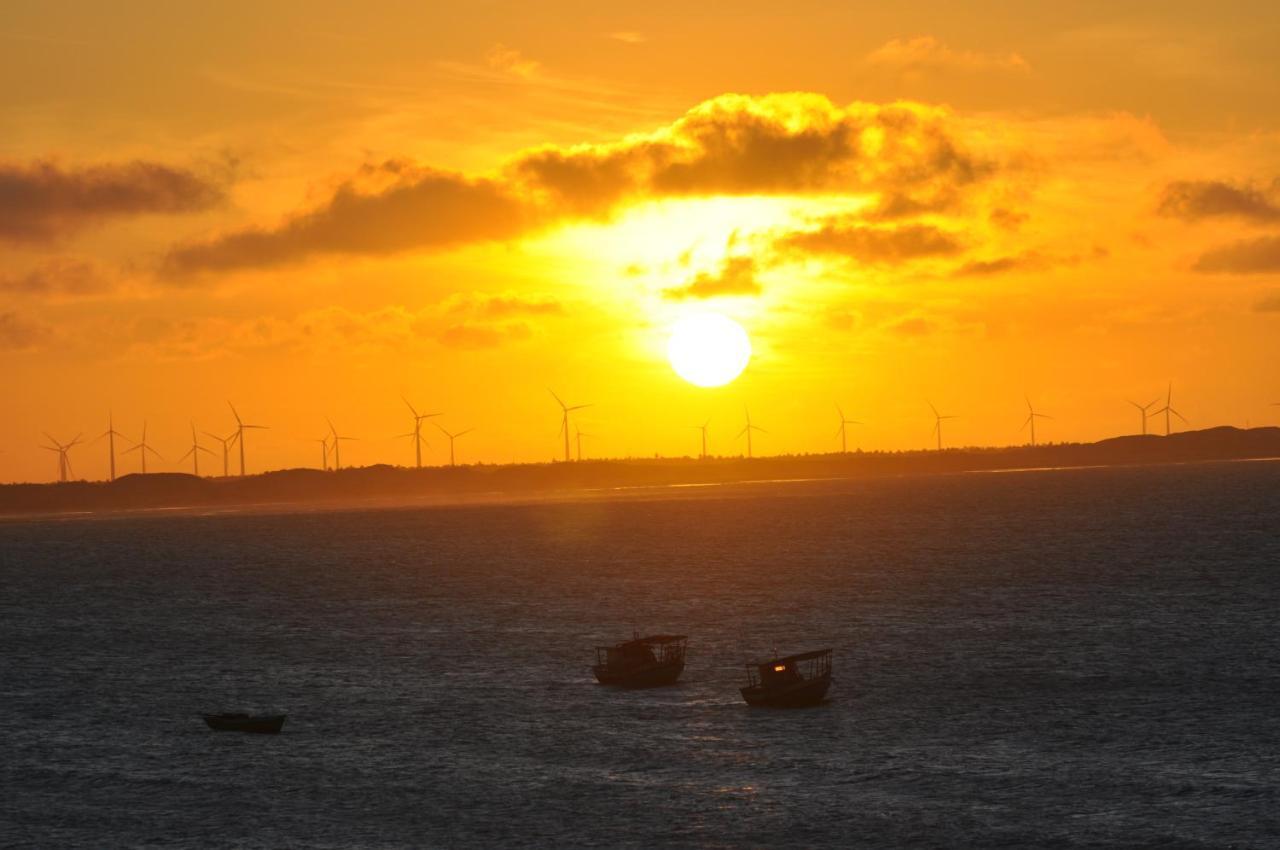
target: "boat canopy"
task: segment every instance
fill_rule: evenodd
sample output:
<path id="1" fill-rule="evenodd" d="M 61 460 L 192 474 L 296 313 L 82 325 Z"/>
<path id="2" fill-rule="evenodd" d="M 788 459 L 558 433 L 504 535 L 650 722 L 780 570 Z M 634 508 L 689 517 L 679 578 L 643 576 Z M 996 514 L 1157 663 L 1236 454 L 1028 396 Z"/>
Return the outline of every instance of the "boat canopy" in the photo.
<path id="1" fill-rule="evenodd" d="M 827 648 L 756 662 L 755 666 L 761 666 L 777 664 L 787 664 L 804 661 L 829 655 L 834 651 L 830 648 Z"/>

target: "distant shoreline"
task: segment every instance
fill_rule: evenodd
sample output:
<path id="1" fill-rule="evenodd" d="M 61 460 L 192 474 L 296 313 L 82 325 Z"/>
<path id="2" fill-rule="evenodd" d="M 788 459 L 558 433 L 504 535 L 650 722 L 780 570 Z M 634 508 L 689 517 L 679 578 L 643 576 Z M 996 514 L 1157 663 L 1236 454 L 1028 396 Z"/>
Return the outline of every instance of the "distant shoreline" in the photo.
<path id="1" fill-rule="evenodd" d="M 323 507 L 398 507 L 566 500 L 655 489 L 963 473 L 1021 472 L 1184 463 L 1280 459 L 1280 427 L 1241 429 L 1227 426 L 1164 436 L 1127 436 L 1096 442 L 998 448 L 776 456 L 749 459 L 738 457 L 599 460 L 563 463 L 484 465 L 414 469 L 381 465 L 332 471 L 289 469 L 242 477 L 202 478 L 180 473 L 132 474 L 111 482 L 0 485 L 0 519 L 61 518 L 182 512 L 288 511 Z"/>

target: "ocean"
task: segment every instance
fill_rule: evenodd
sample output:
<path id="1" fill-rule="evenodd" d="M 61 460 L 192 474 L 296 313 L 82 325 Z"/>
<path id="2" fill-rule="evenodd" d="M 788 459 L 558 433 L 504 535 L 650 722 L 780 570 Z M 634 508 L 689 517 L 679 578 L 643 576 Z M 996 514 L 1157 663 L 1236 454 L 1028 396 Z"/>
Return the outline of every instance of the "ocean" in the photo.
<path id="1" fill-rule="evenodd" d="M 0 523 L 0 846 L 57 848 L 158 847 L 1280 847 L 1280 462 L 1251 462 L 655 489 L 540 503 L 297 512 L 125 515 Z M 835 679 L 827 704 L 794 712 L 747 708 L 739 694 L 749 659 L 831 646 Z M 634 631 L 688 634 L 689 662 L 678 687 L 629 693 L 593 683 L 594 646 L 628 638 Z M 280 736 L 212 733 L 198 715 L 232 709 L 288 711 Z"/>

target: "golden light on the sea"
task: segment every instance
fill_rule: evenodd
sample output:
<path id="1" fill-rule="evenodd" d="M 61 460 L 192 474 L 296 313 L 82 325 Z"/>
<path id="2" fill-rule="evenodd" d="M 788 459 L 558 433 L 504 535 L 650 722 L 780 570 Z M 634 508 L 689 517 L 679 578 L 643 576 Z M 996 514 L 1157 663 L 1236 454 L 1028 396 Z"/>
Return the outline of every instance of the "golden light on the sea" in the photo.
<path id="1" fill-rule="evenodd" d="M 690 383 L 702 387 L 722 386 L 737 378 L 745 368 L 751 358 L 751 345 L 745 330 L 735 321 L 719 313 L 702 312 L 687 315 L 678 320 L 673 327 L 667 349 L 668 359 L 678 375 Z"/>

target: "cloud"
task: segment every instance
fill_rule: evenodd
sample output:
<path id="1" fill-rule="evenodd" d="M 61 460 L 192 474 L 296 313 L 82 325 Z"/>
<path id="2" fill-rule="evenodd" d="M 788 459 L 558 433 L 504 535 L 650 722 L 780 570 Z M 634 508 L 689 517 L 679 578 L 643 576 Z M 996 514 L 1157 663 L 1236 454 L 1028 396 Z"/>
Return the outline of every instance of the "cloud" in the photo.
<path id="1" fill-rule="evenodd" d="M 52 336 L 51 328 L 27 319 L 12 311 L 0 312 L 0 350 L 23 350 L 35 347 L 44 342 Z"/>
<path id="2" fill-rule="evenodd" d="M 65 168 L 51 161 L 43 160 L 26 165 L 0 164 L 0 239 L 16 242 L 49 242 L 110 219 L 147 214 L 174 214 L 201 211 L 221 203 L 226 196 L 223 187 L 190 171 L 147 161 Z"/>
<path id="3" fill-rule="evenodd" d="M 485 57 L 486 64 L 491 68 L 497 71 L 525 79 L 530 79 L 537 75 L 541 68 L 538 62 L 526 58 L 518 51 L 500 43 L 494 45 L 486 52 Z"/>
<path id="4" fill-rule="evenodd" d="M 88 263 L 74 260 L 59 259 L 22 273 L 6 274 L 0 272 L 0 292 L 30 296 L 65 295 L 75 296 L 96 294 L 109 290 L 112 284 L 96 267 Z"/>
<path id="5" fill-rule="evenodd" d="M 705 271 L 698 273 L 687 285 L 663 290 L 663 297 L 676 300 L 692 298 L 702 299 L 723 296 L 758 295 L 762 290 L 756 278 L 756 263 L 751 257 L 726 257 L 718 270 L 713 273 Z"/>
<path id="6" fill-rule="evenodd" d="M 514 316 L 553 315 L 562 315 L 566 313 L 565 305 L 560 300 L 549 297 L 526 296 L 509 293 L 494 295 L 488 295 L 477 293 L 451 295 L 442 306 L 445 312 L 456 314 L 464 314 L 485 318 L 505 318 Z"/>
<path id="7" fill-rule="evenodd" d="M 384 254 L 412 250 L 436 250 L 468 243 L 514 239 L 566 221 L 607 218 L 625 204 L 661 198 L 757 195 L 862 195 L 870 192 L 931 198 L 950 197 L 995 172 L 995 163 L 967 151 L 956 135 L 947 111 L 911 104 L 855 104 L 841 109 L 819 94 L 791 93 L 761 96 L 725 95 L 702 103 L 663 129 L 608 144 L 539 148 L 514 158 L 497 177 L 480 178 L 416 168 L 399 162 L 369 169 L 391 183 L 369 187 L 364 172 L 342 184 L 330 199 L 313 210 L 294 215 L 278 225 L 234 231 L 207 242 L 178 247 L 168 256 L 167 270 L 174 273 L 270 266 L 323 254 Z"/>
<path id="8" fill-rule="evenodd" d="M 1016 52 L 1001 54 L 959 50 L 952 49 L 931 35 L 907 39 L 893 39 L 865 56 L 867 64 L 910 72 L 953 72 L 1010 71 L 1025 72 L 1030 70 L 1028 63 Z"/>
<path id="9" fill-rule="evenodd" d="M 346 182 L 320 208 L 292 217 L 275 228 L 237 230 L 208 242 L 177 247 L 167 255 L 164 270 L 179 275 L 191 272 L 272 266 L 323 254 L 385 255 L 415 248 L 439 248 L 468 243 L 507 239 L 527 231 L 532 225 L 530 211 L 501 185 L 490 180 L 471 180 L 455 174 L 407 169 L 387 189 L 365 192 L 354 180 Z"/>
<path id="10" fill-rule="evenodd" d="M 634 31 L 615 31 L 607 34 L 607 38 L 628 44 L 640 44 L 646 41 L 646 36 L 642 33 Z"/>
<path id="11" fill-rule="evenodd" d="M 775 247 L 788 251 L 810 254 L 839 256 L 870 264 L 901 263 L 923 258 L 953 255 L 963 249 L 963 243 L 953 234 L 928 225 L 907 225 L 896 227 L 867 226 L 842 218 L 829 220 L 817 229 L 793 232 L 775 241 Z"/>
<path id="12" fill-rule="evenodd" d="M 1276 179 L 1267 191 L 1252 185 L 1237 186 L 1223 181 L 1175 181 L 1166 186 L 1159 202 L 1158 211 L 1159 215 L 1193 221 L 1216 217 L 1233 217 L 1260 223 L 1280 222 L 1280 204 L 1275 200 L 1280 194 L 1280 179 Z"/>
<path id="13" fill-rule="evenodd" d="M 1252 274 L 1280 272 L 1280 236 L 1268 236 L 1255 239 L 1240 241 L 1211 250 L 1202 255 L 1194 264 L 1193 269 L 1200 272 L 1222 272 L 1236 274 Z"/>
<path id="14" fill-rule="evenodd" d="M 888 326 L 891 331 L 906 336 L 925 336 L 937 331 L 937 325 L 930 320 L 920 317 L 909 317 L 893 322 Z"/>
<path id="15" fill-rule="evenodd" d="M 1030 251 L 1021 254 L 1004 256 L 984 260 L 976 259 L 965 262 L 954 271 L 953 275 L 958 277 L 969 276 L 989 276 L 1013 271 L 1046 269 L 1052 264 L 1047 258 L 1035 251 Z"/>
<path id="16" fill-rule="evenodd" d="M 606 210 L 625 196 L 664 197 L 735 195 L 857 194 L 872 191 L 899 191 L 938 184 L 963 187 L 993 172 L 994 164 L 965 150 L 952 131 L 946 111 L 905 103 L 883 105 L 856 103 L 840 109 L 823 96 L 804 92 L 755 96 L 728 94 L 704 102 L 661 131 L 614 144 L 534 151 L 516 162 L 513 170 L 518 177 L 573 210 Z"/>
<path id="17" fill-rule="evenodd" d="M 437 334 L 438 341 L 447 347 L 473 349 L 500 347 L 510 343 L 525 340 L 533 336 L 528 324 L 517 322 L 503 324 L 491 325 L 464 323 L 448 326 Z"/>

